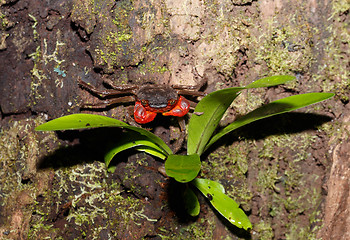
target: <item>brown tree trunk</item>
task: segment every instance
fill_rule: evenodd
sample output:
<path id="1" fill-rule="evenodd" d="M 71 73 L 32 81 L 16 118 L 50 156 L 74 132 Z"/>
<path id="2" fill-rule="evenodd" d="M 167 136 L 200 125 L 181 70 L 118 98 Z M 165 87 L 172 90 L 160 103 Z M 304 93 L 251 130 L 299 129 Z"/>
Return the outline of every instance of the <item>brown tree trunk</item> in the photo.
<path id="1" fill-rule="evenodd" d="M 279 239 L 350 239 L 349 154 L 350 85 L 349 80 L 349 2 L 345 0 L 328 1 L 242 0 L 209 1 L 199 0 L 156 0 L 56 1 L 2 0 L 0 4 L 0 204 L 0 239 L 74 239 L 135 239 L 168 237 L 175 239 L 220 239 L 224 238 Z M 47 133 L 33 131 L 40 123 L 68 114 L 80 112 L 81 103 L 100 101 L 97 97 L 78 86 L 78 78 L 104 90 L 103 79 L 111 79 L 116 85 L 130 83 L 140 85 L 148 83 L 193 85 L 207 80 L 206 92 L 233 86 L 243 86 L 259 78 L 285 74 L 297 76 L 297 81 L 278 87 L 243 92 L 230 108 L 222 121 L 223 125 L 267 102 L 295 94 L 310 92 L 335 92 L 336 97 L 298 112 L 257 122 L 226 138 L 203 156 L 201 176 L 221 182 L 225 187 L 227 194 L 240 203 L 254 225 L 252 231 L 248 232 L 232 227 L 223 219 L 201 198 L 201 212 L 198 218 L 187 217 L 179 200 L 183 187 L 159 174 L 157 170 L 164 162 L 140 153 L 130 152 L 115 156 L 115 172 L 107 172 L 103 159 L 107 143 L 112 143 L 126 134 L 119 130 Z M 159 117 L 150 127 L 171 146 L 178 136 L 179 128 L 172 118 Z M 125 121 L 127 114 L 126 105 L 121 104 L 113 108 L 86 112 L 105 115 Z"/>

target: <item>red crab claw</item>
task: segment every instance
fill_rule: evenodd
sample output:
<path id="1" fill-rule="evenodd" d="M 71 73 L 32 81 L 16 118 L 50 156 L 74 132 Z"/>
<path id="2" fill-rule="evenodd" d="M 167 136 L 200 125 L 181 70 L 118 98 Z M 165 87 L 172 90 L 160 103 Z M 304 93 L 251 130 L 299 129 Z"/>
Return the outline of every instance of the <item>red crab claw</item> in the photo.
<path id="1" fill-rule="evenodd" d="M 167 112 L 164 112 L 163 115 L 166 116 L 173 116 L 182 117 L 188 113 L 190 108 L 190 104 L 188 100 L 182 96 L 181 95 L 177 103 L 174 108 Z"/>
<path id="2" fill-rule="evenodd" d="M 153 121 L 157 114 L 158 113 L 148 111 L 142 106 L 141 102 L 137 101 L 139 102 L 135 102 L 134 113 L 134 118 L 137 123 L 141 124 L 145 124 L 150 122 Z"/>

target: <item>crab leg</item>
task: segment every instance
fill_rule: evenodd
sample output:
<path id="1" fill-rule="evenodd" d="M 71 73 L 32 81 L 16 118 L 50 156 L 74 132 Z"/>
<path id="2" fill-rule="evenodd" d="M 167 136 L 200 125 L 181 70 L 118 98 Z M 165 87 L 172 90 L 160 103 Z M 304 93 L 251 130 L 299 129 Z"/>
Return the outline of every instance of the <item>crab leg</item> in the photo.
<path id="1" fill-rule="evenodd" d="M 83 104 L 82 108 L 89 108 L 98 109 L 102 109 L 115 104 L 120 103 L 132 102 L 136 100 L 135 99 L 134 96 L 123 96 L 125 97 L 120 97 L 112 99 L 108 99 L 101 101 L 97 103 L 89 103 Z"/>
<path id="2" fill-rule="evenodd" d="M 203 87 L 205 85 L 207 81 L 204 79 L 202 79 L 199 83 L 193 86 L 185 85 L 173 85 L 171 86 L 175 89 L 183 90 L 184 89 L 193 90 L 197 90 L 197 91 Z"/>
<path id="3" fill-rule="evenodd" d="M 179 137 L 174 144 L 173 152 L 176 153 L 180 151 L 183 145 L 185 138 L 186 134 L 185 119 L 183 117 L 179 117 L 181 118 L 178 118 L 178 122 L 180 129 L 180 135 Z"/>
<path id="4" fill-rule="evenodd" d="M 91 85 L 85 82 L 80 79 L 78 81 L 80 85 L 93 93 L 98 95 L 99 96 L 103 98 L 107 97 L 114 96 L 122 94 L 133 94 L 133 91 L 128 89 L 126 90 L 114 90 L 116 89 L 99 90 L 97 89 Z"/>
<path id="5" fill-rule="evenodd" d="M 103 82 L 107 84 L 113 88 L 113 89 L 125 92 L 127 92 L 135 94 L 136 93 L 132 90 L 134 90 L 140 87 L 138 86 L 140 85 L 133 85 L 135 84 L 128 85 L 130 84 L 126 85 L 123 85 L 117 86 L 109 79 L 104 79 Z"/>
<path id="6" fill-rule="evenodd" d="M 199 96 L 203 96 L 207 95 L 206 93 L 194 90 L 189 90 L 181 89 L 183 90 L 178 90 L 178 94 L 181 95 L 186 95 Z"/>
<path id="7" fill-rule="evenodd" d="M 187 100 L 190 104 L 190 109 L 193 110 L 194 110 L 197 104 L 197 102 L 187 99 Z"/>

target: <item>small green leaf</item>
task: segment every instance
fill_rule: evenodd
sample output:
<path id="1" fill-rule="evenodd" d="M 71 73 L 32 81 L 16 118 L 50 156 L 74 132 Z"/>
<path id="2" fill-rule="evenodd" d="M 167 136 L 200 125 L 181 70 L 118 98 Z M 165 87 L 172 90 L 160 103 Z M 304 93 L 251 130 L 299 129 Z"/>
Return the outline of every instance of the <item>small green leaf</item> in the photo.
<path id="1" fill-rule="evenodd" d="M 229 88 L 216 91 L 209 94 L 200 101 L 197 105 L 194 111 L 189 122 L 188 131 L 188 139 L 187 148 L 188 154 L 192 154 L 196 153 L 201 156 L 205 146 L 209 140 L 216 128 L 223 115 L 234 99 L 238 96 L 238 92 L 245 88 L 237 87 L 239 88 Z M 201 113 L 197 115 L 196 112 Z"/>
<path id="2" fill-rule="evenodd" d="M 184 198 L 185 208 L 188 214 L 194 217 L 198 215 L 200 212 L 200 205 L 198 199 L 196 195 L 192 190 L 191 188 L 187 187 L 184 192 Z"/>
<path id="3" fill-rule="evenodd" d="M 251 229 L 252 225 L 249 219 L 244 212 L 234 200 L 225 195 L 224 187 L 220 184 L 214 181 L 209 180 L 205 179 L 195 178 L 191 183 L 201 191 L 204 196 L 208 199 L 215 209 L 231 223 L 236 226 L 240 228 L 244 228 L 246 230 Z"/>
<path id="4" fill-rule="evenodd" d="M 160 138 L 154 134 L 142 128 L 131 126 L 128 125 L 128 126 L 123 127 L 134 131 L 135 131 L 146 137 L 152 142 L 159 146 L 159 147 L 166 156 L 167 156 L 170 154 L 172 154 L 172 151 L 166 143 Z"/>
<path id="5" fill-rule="evenodd" d="M 114 166 L 111 166 L 107 168 L 107 171 L 111 173 L 114 173 L 116 169 L 116 168 L 115 164 Z"/>
<path id="6" fill-rule="evenodd" d="M 201 166 L 200 158 L 198 154 L 193 154 L 191 155 L 169 155 L 165 163 L 165 166 L 166 174 L 171 177 L 175 178 L 176 181 L 184 183 L 193 180 L 198 174 L 200 170 Z"/>
<path id="7" fill-rule="evenodd" d="M 127 131 L 127 132 L 122 133 L 119 137 L 120 140 L 115 144 L 113 144 L 113 147 L 106 153 L 104 158 L 106 166 L 108 167 L 110 163 L 114 156 L 122 151 L 132 148 L 134 148 L 139 151 L 144 151 L 150 153 L 155 156 L 162 158 L 160 159 L 164 159 L 168 156 L 162 152 L 163 150 L 157 145 L 149 140 L 149 138 L 143 135 L 142 135 L 138 132 L 131 131 Z"/>
<path id="8" fill-rule="evenodd" d="M 164 153 L 158 150 L 157 149 L 159 148 L 154 148 L 144 145 L 142 146 L 138 146 L 134 148 L 138 151 L 145 152 L 151 155 L 159 158 L 163 160 L 165 160 L 167 158 L 168 154 L 164 154 Z"/>
<path id="9" fill-rule="evenodd" d="M 292 81 L 296 79 L 294 76 L 284 75 L 278 75 L 276 76 L 272 76 L 260 79 L 253 82 L 247 85 L 245 88 L 252 88 L 269 87 L 274 86 L 286 83 L 287 82 Z"/>
<path id="10" fill-rule="evenodd" d="M 209 143 L 206 145 L 205 150 L 207 149 L 214 143 L 223 136 L 228 133 L 238 128 L 248 124 L 252 122 L 272 116 L 292 111 L 315 103 L 323 101 L 334 96 L 334 93 L 307 93 L 305 94 L 295 95 L 274 101 L 259 108 L 239 118 L 235 121 L 220 131 L 210 139 Z"/>
<path id="11" fill-rule="evenodd" d="M 139 133 L 150 141 L 159 146 L 159 147 L 165 155 L 173 154 L 171 150 L 159 137 L 148 131 L 144 129 L 132 126 L 125 123 L 116 119 L 94 114 L 72 114 L 70 115 L 64 116 L 50 121 L 39 126 L 34 130 L 41 131 L 46 131 L 69 130 L 86 129 L 90 128 L 105 127 L 120 127 L 128 129 Z"/>

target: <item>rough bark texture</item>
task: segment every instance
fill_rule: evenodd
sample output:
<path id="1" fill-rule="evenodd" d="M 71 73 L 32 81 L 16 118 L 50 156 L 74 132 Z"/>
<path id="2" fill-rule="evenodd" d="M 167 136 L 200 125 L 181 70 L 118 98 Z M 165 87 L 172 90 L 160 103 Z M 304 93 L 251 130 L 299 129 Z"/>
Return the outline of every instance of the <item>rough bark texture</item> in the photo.
<path id="1" fill-rule="evenodd" d="M 350 239 L 350 199 L 349 194 L 350 164 L 349 123 L 350 119 L 349 56 L 349 0 L 324 1 L 244 0 L 205 1 L 201 0 L 121 0 L 117 1 L 1 0 L 0 7 L 0 239 L 7 239 L 290 239 Z M 184 186 L 162 176 L 157 170 L 164 162 L 146 155 L 130 151 L 117 155 L 113 163 L 116 167 L 115 172 L 107 172 L 103 162 L 105 146 L 116 141 L 121 133 L 119 129 L 57 132 L 35 132 L 34 128 L 41 123 L 67 114 L 80 112 L 80 103 L 99 101 L 96 97 L 79 87 L 77 82 L 79 78 L 101 89 L 108 87 L 103 84 L 103 78 L 111 79 L 117 84 L 141 84 L 148 83 L 192 85 L 207 80 L 206 92 L 227 87 L 245 85 L 261 77 L 283 74 L 296 75 L 297 82 L 274 88 L 254 90 L 242 93 L 225 115 L 222 125 L 232 122 L 235 118 L 267 102 L 294 94 L 325 91 L 337 93 L 334 98 L 293 113 L 256 122 L 225 138 L 203 156 L 201 176 L 221 182 L 230 196 L 240 203 L 254 225 L 250 232 L 232 227 L 201 198 L 201 214 L 194 219 L 186 215 L 180 197 Z M 174 118 L 158 117 L 149 127 L 171 146 L 179 131 Z M 127 115 L 126 105 L 122 104 L 104 111 L 92 112 L 125 120 Z"/>

